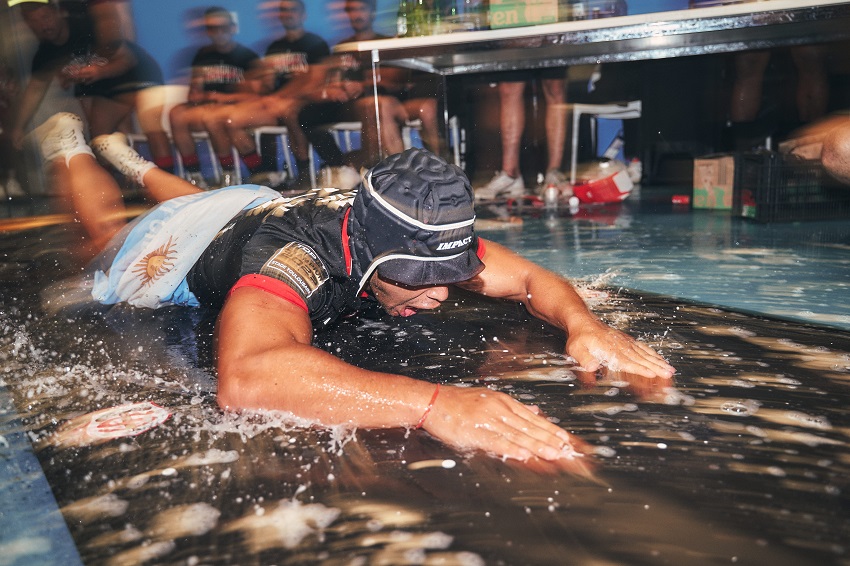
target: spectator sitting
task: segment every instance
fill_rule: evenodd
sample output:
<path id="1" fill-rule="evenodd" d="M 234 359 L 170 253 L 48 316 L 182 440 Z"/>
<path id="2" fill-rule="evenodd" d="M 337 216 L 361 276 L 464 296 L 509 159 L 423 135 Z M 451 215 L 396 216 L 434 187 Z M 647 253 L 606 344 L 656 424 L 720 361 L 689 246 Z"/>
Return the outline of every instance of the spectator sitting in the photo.
<path id="1" fill-rule="evenodd" d="M 211 7 L 204 12 L 204 22 L 211 44 L 200 49 L 191 63 L 192 71 L 187 102 L 176 106 L 171 110 L 170 119 L 173 139 L 182 160 L 186 178 L 192 183 L 202 188 L 208 188 L 207 180 L 203 177 L 192 132 L 206 131 L 205 117 L 223 105 L 229 105 L 255 97 L 258 87 L 256 83 L 260 66 L 258 54 L 233 40 L 236 28 L 232 14 L 222 7 Z M 230 176 L 235 165 L 229 152 L 221 161 L 225 177 Z M 229 184 L 227 178 L 216 181 Z M 215 149 L 219 157 L 224 154 Z"/>
<path id="2" fill-rule="evenodd" d="M 26 129 L 42 102 L 54 78 L 64 87 L 73 86 L 75 95 L 81 100 L 93 136 L 113 133 L 134 109 L 141 127 L 148 139 L 155 163 L 167 169 L 172 165 L 169 142 L 162 125 L 161 104 L 150 104 L 146 97 L 156 96 L 156 87 L 163 84 L 162 73 L 157 63 L 142 48 L 126 39 L 129 26 L 122 1 L 92 3 L 85 12 L 67 10 L 55 0 L 9 0 L 10 5 L 18 5 L 23 19 L 40 42 L 33 58 L 31 76 L 18 103 L 12 130 L 12 141 L 19 150 L 22 146 Z"/>
<path id="3" fill-rule="evenodd" d="M 284 180 L 272 172 L 276 169 L 276 155 L 267 160 L 267 152 L 261 157 L 255 142 L 248 129 L 263 126 L 287 125 L 290 143 L 298 157 L 296 161 L 298 176 L 293 185 L 306 188 L 310 183 L 307 150 L 309 143 L 304 132 L 295 119 L 306 101 L 309 92 L 316 90 L 317 72 L 315 66 L 329 55 L 329 47 L 321 37 L 304 29 L 306 10 L 303 0 L 280 0 L 278 7 L 280 20 L 285 30 L 284 36 L 270 44 L 263 59 L 263 90 L 267 94 L 256 99 L 240 102 L 209 114 L 206 118 L 207 129 L 219 153 L 222 164 L 231 155 L 230 148 L 234 145 L 252 175 L 251 183 L 279 186 Z M 326 131 L 323 136 L 331 136 Z M 328 143 L 334 144 L 332 137 Z"/>
<path id="4" fill-rule="evenodd" d="M 538 78 L 542 80 L 544 97 L 546 102 L 546 114 L 545 118 L 548 162 L 543 186 L 556 185 L 563 196 L 571 196 L 571 189 L 561 169 L 563 157 L 566 131 L 566 69 L 561 67 L 551 69 L 503 72 L 498 75 L 498 87 L 500 106 L 500 137 L 502 145 L 501 168 L 487 185 L 476 189 L 476 199 L 480 201 L 519 197 L 526 191 L 520 168 L 520 144 L 525 124 L 525 109 L 524 94 L 526 81 Z"/>

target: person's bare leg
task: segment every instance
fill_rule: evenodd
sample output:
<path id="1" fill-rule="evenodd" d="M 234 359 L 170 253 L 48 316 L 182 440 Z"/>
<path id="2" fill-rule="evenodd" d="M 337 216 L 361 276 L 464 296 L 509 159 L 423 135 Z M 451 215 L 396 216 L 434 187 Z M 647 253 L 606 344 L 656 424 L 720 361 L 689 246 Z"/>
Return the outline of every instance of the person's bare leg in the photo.
<path id="1" fill-rule="evenodd" d="M 128 117 L 133 108 L 132 104 L 125 103 L 123 100 L 96 96 L 91 98 L 91 105 L 87 115 L 91 136 L 94 137 L 115 132 L 124 119 Z"/>
<path id="2" fill-rule="evenodd" d="M 800 121 L 805 123 L 823 117 L 827 109 L 829 97 L 829 90 L 824 47 L 819 45 L 804 45 L 791 48 L 791 53 L 797 72 L 796 102 Z"/>
<path id="3" fill-rule="evenodd" d="M 542 83 L 546 107 L 545 127 L 546 133 L 548 156 L 547 170 L 560 170 L 562 164 L 565 144 L 567 112 L 566 97 L 566 85 L 564 79 L 544 79 Z"/>
<path id="4" fill-rule="evenodd" d="M 233 146 L 230 136 L 225 125 L 237 105 L 217 105 L 211 107 L 200 116 L 203 125 L 201 129 L 207 131 L 214 151 L 217 156 L 229 155 Z"/>
<path id="5" fill-rule="evenodd" d="M 380 143 L 377 121 L 375 117 L 375 100 L 373 96 L 363 97 L 353 103 L 354 118 L 362 123 L 361 138 L 361 152 L 364 161 L 363 165 L 370 166 L 381 160 L 383 156 L 401 152 L 404 148 L 401 136 L 401 126 L 407 118 L 407 113 L 402 104 L 395 97 L 382 95 L 378 97 L 378 106 L 381 126 Z"/>
<path id="6" fill-rule="evenodd" d="M 380 131 L 383 155 L 379 156 L 378 160 L 387 155 L 392 155 L 402 152 L 404 148 L 401 129 L 408 118 L 407 111 L 400 101 L 394 97 L 386 96 L 380 96 L 379 105 L 381 132 Z M 358 111 L 361 115 L 361 121 L 364 125 L 364 129 L 377 127 L 374 118 L 374 103 L 372 98 L 363 99 L 358 104 Z M 366 154 L 372 159 L 377 153 L 377 147 Z"/>
<path id="7" fill-rule="evenodd" d="M 194 155 L 196 152 L 195 143 L 191 133 L 194 130 L 199 130 L 203 128 L 203 122 L 197 119 L 199 111 L 202 107 L 183 104 L 174 107 L 170 113 L 170 118 L 172 130 L 172 137 L 175 145 L 181 156 Z"/>
<path id="8" fill-rule="evenodd" d="M 515 178 L 520 175 L 520 143 L 525 124 L 524 96 L 525 82 L 500 82 L 498 86 L 500 101 L 500 121 L 502 152 L 502 170 L 510 176 Z"/>
<path id="9" fill-rule="evenodd" d="M 171 161 L 171 143 L 163 125 L 165 102 L 165 87 L 155 86 L 128 95 L 131 99 L 136 112 L 139 126 L 146 137 L 151 154 L 155 161 L 164 160 Z"/>
<path id="10" fill-rule="evenodd" d="M 80 223 L 96 249 L 101 249 L 116 232 L 121 229 L 126 219 L 121 191 L 113 177 L 100 167 L 85 139 L 83 123 L 80 117 L 70 113 L 58 113 L 33 130 L 32 135 L 39 147 L 59 190 L 69 209 Z"/>
<path id="11" fill-rule="evenodd" d="M 142 182 L 147 196 L 152 200 L 159 203 L 174 198 L 198 193 L 205 192 L 186 180 L 158 168 L 152 168 L 142 175 Z"/>
<path id="12" fill-rule="evenodd" d="M 770 58 L 770 51 L 753 51 L 734 54 L 735 70 L 735 80 L 732 90 L 732 98 L 730 108 L 730 121 L 735 122 L 751 122 L 757 117 L 761 104 L 763 81 L 765 71 Z"/>
<path id="13" fill-rule="evenodd" d="M 237 150 L 242 155 L 257 151 L 253 136 L 249 135 L 248 130 L 255 127 L 277 125 L 277 118 L 266 108 L 265 96 L 264 98 L 230 106 L 229 112 L 216 114 L 212 124 L 208 123 L 208 129 L 211 137 L 226 136 L 229 141 Z"/>
<path id="14" fill-rule="evenodd" d="M 415 98 L 405 102 L 404 105 L 408 119 L 413 119 L 418 118 L 421 123 L 421 127 L 420 136 L 425 148 L 438 155 L 442 155 L 444 149 L 441 145 L 441 141 L 437 115 L 438 111 L 438 106 L 436 98 Z"/>
<path id="15" fill-rule="evenodd" d="M 66 167 L 69 179 L 69 199 L 75 215 L 90 238 L 95 248 L 101 250 L 116 233 L 123 227 L 128 219 L 121 192 L 113 177 L 100 166 L 94 157 L 82 153 L 69 158 L 66 163 L 54 162 L 54 166 Z"/>
<path id="16" fill-rule="evenodd" d="M 299 117 L 299 113 L 304 106 L 304 103 L 293 101 L 294 103 L 290 110 L 284 113 L 278 113 L 277 117 L 283 125 L 287 128 L 289 135 L 290 149 L 296 160 L 304 162 L 309 159 L 310 145 L 306 134 L 300 123 Z"/>

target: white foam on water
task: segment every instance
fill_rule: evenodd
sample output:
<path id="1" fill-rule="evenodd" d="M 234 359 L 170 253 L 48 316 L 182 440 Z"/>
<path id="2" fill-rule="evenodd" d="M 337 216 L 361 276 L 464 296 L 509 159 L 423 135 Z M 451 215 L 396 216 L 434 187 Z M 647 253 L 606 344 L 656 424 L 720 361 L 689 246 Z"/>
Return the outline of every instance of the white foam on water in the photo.
<path id="1" fill-rule="evenodd" d="M 107 494 L 105 495 L 92 497 L 79 500 L 69 504 L 62 508 L 62 513 L 66 518 L 83 523 L 90 523 L 105 517 L 116 517 L 124 515 L 129 505 L 127 501 L 120 498 L 114 494 Z"/>
<path id="2" fill-rule="evenodd" d="M 187 466 L 205 466 L 217 464 L 231 463 L 239 460 L 239 453 L 235 450 L 225 451 L 218 449 L 211 449 L 203 453 L 191 455 L 182 463 Z"/>
<path id="3" fill-rule="evenodd" d="M 280 431 L 286 433 L 321 428 L 324 433 L 328 435 L 326 452 L 341 454 L 345 445 L 356 438 L 356 428 L 344 425 L 327 426 L 314 420 L 302 418 L 285 411 L 266 411 L 254 410 L 250 411 L 215 413 L 205 420 L 199 430 L 221 434 L 239 434 L 245 441 L 268 431 Z"/>
<path id="4" fill-rule="evenodd" d="M 120 553 L 108 559 L 106 563 L 110 566 L 135 566 L 161 558 L 171 553 L 175 548 L 175 543 L 171 541 L 157 541 L 159 542 L 145 543 L 137 547 Z"/>
<path id="5" fill-rule="evenodd" d="M 719 409 L 724 413 L 740 417 L 746 417 L 754 415 L 758 412 L 760 405 L 759 401 L 751 400 L 737 400 L 733 401 L 725 401 L 720 404 Z"/>
<path id="6" fill-rule="evenodd" d="M 122 546 L 129 543 L 139 541 L 144 537 L 143 533 L 131 525 L 126 525 L 121 531 L 111 531 L 98 536 L 94 538 L 86 543 L 87 547 L 93 548 Z"/>
<path id="7" fill-rule="evenodd" d="M 273 508 L 263 507 L 263 514 L 251 513 L 224 525 L 224 532 L 241 532 L 252 552 L 258 553 L 273 548 L 296 548 L 306 537 L 315 536 L 321 542 L 324 538 L 324 530 L 337 519 L 340 513 L 339 509 L 328 507 L 318 503 L 305 505 L 296 500 L 282 500 Z"/>
<path id="8" fill-rule="evenodd" d="M 221 514 L 219 510 L 206 503 L 196 503 L 169 508 L 160 512 L 154 517 L 145 532 L 148 537 L 157 540 L 172 540 L 185 537 L 202 535 L 212 530 L 216 525 Z"/>

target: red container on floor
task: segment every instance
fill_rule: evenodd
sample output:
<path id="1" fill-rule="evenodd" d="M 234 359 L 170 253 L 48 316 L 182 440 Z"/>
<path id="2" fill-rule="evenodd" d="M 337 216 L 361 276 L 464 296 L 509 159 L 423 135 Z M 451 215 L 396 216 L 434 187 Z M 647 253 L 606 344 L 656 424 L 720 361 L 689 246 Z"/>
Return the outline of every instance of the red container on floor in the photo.
<path id="1" fill-rule="evenodd" d="M 619 202 L 628 197 L 633 188 L 633 184 L 628 175 L 627 171 L 622 170 L 610 175 L 599 179 L 583 182 L 573 186 L 573 191 L 582 203 L 598 203 Z"/>

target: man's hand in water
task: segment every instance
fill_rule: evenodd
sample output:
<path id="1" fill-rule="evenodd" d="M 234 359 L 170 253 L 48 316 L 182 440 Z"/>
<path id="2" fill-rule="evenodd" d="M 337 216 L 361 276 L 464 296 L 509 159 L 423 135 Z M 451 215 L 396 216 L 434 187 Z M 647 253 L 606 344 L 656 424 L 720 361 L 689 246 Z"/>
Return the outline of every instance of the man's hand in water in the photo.
<path id="1" fill-rule="evenodd" d="M 621 331 L 612 328 L 597 320 L 589 320 L 569 332 L 566 347 L 567 354 L 575 359 L 583 370 L 592 372 L 604 366 L 614 371 L 621 371 L 645 377 L 657 377 L 670 379 L 676 370 L 649 346 L 632 338 Z"/>
<path id="2" fill-rule="evenodd" d="M 586 475 L 589 468 L 586 444 L 542 416 L 537 406 L 527 406 L 502 393 L 483 388 L 467 388 L 443 386 L 424 422 L 424 428 L 433 435 L 453 447 L 462 451 L 482 450 L 494 456 L 528 462 L 540 460 L 556 463 L 559 468 Z"/>

